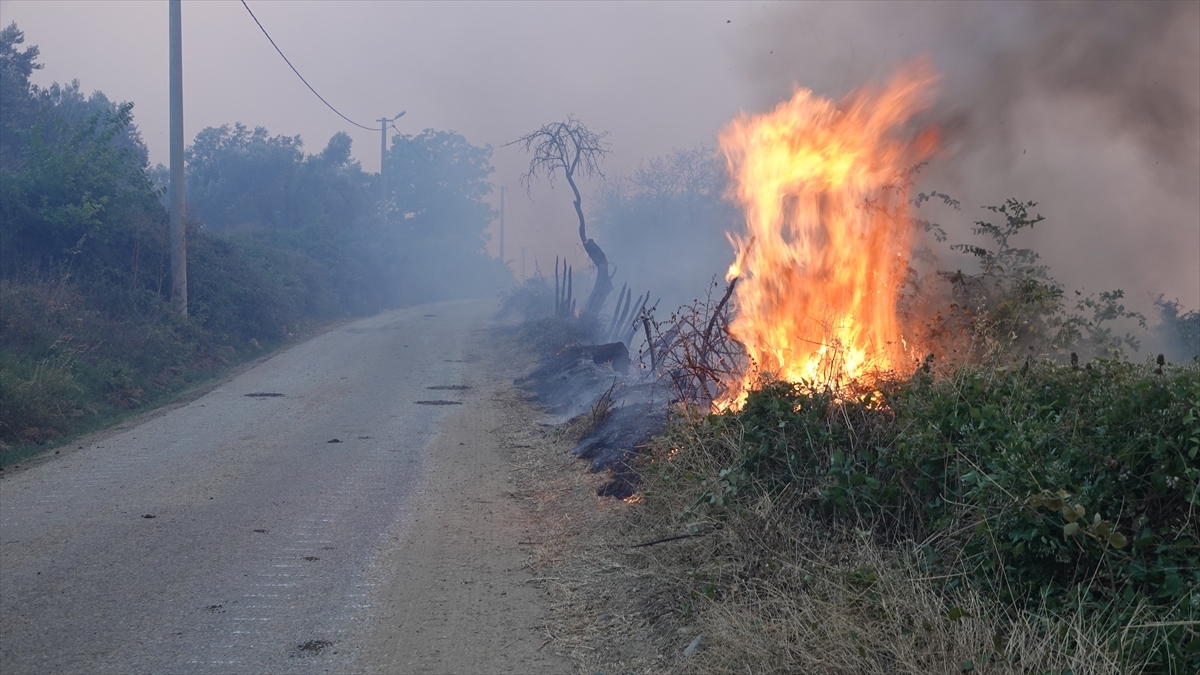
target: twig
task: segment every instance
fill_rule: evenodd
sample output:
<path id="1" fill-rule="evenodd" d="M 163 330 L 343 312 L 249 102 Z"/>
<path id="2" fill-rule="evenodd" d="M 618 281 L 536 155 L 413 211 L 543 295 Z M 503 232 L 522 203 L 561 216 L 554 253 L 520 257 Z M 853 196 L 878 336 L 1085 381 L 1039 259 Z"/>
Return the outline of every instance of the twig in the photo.
<path id="1" fill-rule="evenodd" d="M 652 366 L 651 371 L 653 374 L 657 369 L 657 365 L 654 345 L 651 337 L 650 326 L 650 322 L 647 316 L 643 315 L 642 320 L 645 332 L 647 343 L 647 347 L 650 357 Z"/>
<path id="2" fill-rule="evenodd" d="M 703 344 L 707 345 L 714 327 L 721 316 L 723 308 L 730 298 L 740 278 L 736 276 L 729 284 L 725 293 L 717 305 L 703 336 Z"/>
<path id="3" fill-rule="evenodd" d="M 705 536 L 708 533 L 683 533 L 637 544 L 630 547 L 631 548 L 647 547 L 659 544 L 687 538 L 689 538 Z"/>

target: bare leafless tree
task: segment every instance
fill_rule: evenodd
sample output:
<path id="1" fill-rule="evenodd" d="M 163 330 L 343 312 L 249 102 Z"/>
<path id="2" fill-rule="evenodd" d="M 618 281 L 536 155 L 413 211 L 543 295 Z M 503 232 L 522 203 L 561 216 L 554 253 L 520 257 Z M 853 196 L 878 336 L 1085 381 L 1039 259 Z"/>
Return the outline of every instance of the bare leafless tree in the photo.
<path id="1" fill-rule="evenodd" d="M 610 149 L 603 140 L 607 132 L 595 133 L 571 115 L 563 121 L 550 123 L 506 145 L 516 145 L 532 155 L 528 171 L 521 177 L 528 190 L 539 177 L 544 177 L 552 186 L 560 170 L 573 191 L 574 199 L 573 203 L 578 219 L 580 240 L 596 270 L 596 281 L 581 312 L 584 317 L 594 318 L 598 316 L 613 288 L 606 255 L 594 240 L 587 237 L 585 216 L 582 207 L 582 198 L 575 179 L 579 177 L 604 176 L 599 166 Z"/>

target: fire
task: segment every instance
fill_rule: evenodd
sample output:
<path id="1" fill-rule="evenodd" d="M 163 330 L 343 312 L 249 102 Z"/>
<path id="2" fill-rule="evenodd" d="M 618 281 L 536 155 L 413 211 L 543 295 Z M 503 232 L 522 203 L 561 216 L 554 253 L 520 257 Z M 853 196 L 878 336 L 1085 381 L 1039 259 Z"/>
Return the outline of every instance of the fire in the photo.
<path id="1" fill-rule="evenodd" d="M 937 77 L 930 67 L 920 62 L 896 75 L 886 86 L 864 88 L 835 103 L 804 88 L 770 112 L 754 115 L 741 114 L 720 133 L 719 142 L 733 179 L 731 193 L 745 210 L 747 230 L 729 237 L 738 253 L 726 280 L 736 280 L 736 316 L 729 327 L 733 337 L 744 345 L 754 366 L 740 382 L 727 383 L 729 392 L 717 406 L 739 408 L 754 377 L 768 373 L 783 380 L 835 386 L 881 371 L 904 369 L 910 361 L 896 310 L 900 278 L 911 250 L 911 226 L 906 211 L 905 171 L 934 152 L 937 132 L 905 133 L 912 116 L 929 106 Z"/>

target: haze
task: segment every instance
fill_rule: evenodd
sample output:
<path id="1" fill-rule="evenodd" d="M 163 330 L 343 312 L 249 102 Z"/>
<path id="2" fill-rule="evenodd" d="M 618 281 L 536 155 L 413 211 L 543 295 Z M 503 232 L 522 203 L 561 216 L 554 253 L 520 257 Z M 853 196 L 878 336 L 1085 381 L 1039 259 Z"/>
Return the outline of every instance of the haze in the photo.
<path id="1" fill-rule="evenodd" d="M 778 103 L 798 84 L 835 97 L 887 74 L 909 59 L 927 53 L 946 78 L 933 119 L 948 131 L 945 151 L 924 174 L 922 186 L 948 192 L 963 201 L 963 213 L 936 215 L 962 233 L 981 207 L 1012 197 L 1037 200 L 1047 220 L 1033 243 L 1063 282 L 1092 291 L 1121 287 L 1142 307 L 1160 292 L 1195 309 L 1200 295 L 1200 3 L 1041 6 L 1009 2 L 812 4 L 722 3 L 473 3 L 258 2 L 249 5 L 308 82 L 346 115 L 363 124 L 407 110 L 396 125 L 407 134 L 430 128 L 457 130 L 473 143 L 495 147 L 493 184 L 509 187 L 506 257 L 521 274 L 520 246 L 527 247 L 527 273 L 549 269 L 556 254 L 570 254 L 581 268 L 586 259 L 575 234 L 568 190 L 536 183 L 527 194 L 518 181 L 528 159 L 504 143 L 571 112 L 594 129 L 608 131 L 613 150 L 603 166 L 610 177 L 630 174 L 641 162 L 677 149 L 715 144 L 716 132 L 740 110 L 760 110 Z M 308 152 L 318 152 L 338 130 L 351 133 L 354 154 L 368 171 L 378 171 L 378 134 L 351 127 L 323 106 L 287 68 L 239 2 L 184 2 L 185 138 L 206 127 L 241 122 L 280 134 L 302 134 Z M 46 66 L 32 80 L 42 86 L 78 78 L 84 89 L 135 103 L 134 115 L 155 163 L 167 161 L 167 3 L 5 1 L 0 21 L 18 23 Z M 598 184 L 587 185 L 584 200 L 598 196 Z M 664 253 L 663 265 L 689 265 Z"/>

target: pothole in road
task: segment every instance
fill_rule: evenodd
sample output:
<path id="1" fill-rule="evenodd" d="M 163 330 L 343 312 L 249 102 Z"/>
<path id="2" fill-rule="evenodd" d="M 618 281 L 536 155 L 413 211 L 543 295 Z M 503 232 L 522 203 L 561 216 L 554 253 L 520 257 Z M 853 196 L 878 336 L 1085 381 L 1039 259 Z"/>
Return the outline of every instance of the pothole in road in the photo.
<path id="1" fill-rule="evenodd" d="M 422 405 L 433 405 L 437 406 L 450 405 L 460 405 L 463 403 L 459 401 L 439 400 L 419 400 L 414 402 L 415 404 Z"/>
<path id="2" fill-rule="evenodd" d="M 296 651 L 300 657 L 316 656 L 326 649 L 332 646 L 332 642 L 325 640 L 310 640 L 297 646 Z"/>
<path id="3" fill-rule="evenodd" d="M 247 393 L 243 395 L 246 397 L 262 398 L 275 397 L 281 397 L 285 395 L 277 392 L 255 392 L 253 393 Z"/>
<path id="4" fill-rule="evenodd" d="M 319 561 L 320 559 L 319 557 L 313 556 L 304 556 L 302 559 L 309 562 Z"/>
<path id="5" fill-rule="evenodd" d="M 465 391 L 470 389 L 470 387 L 465 385 L 436 385 L 426 387 L 426 389 L 431 390 Z"/>

